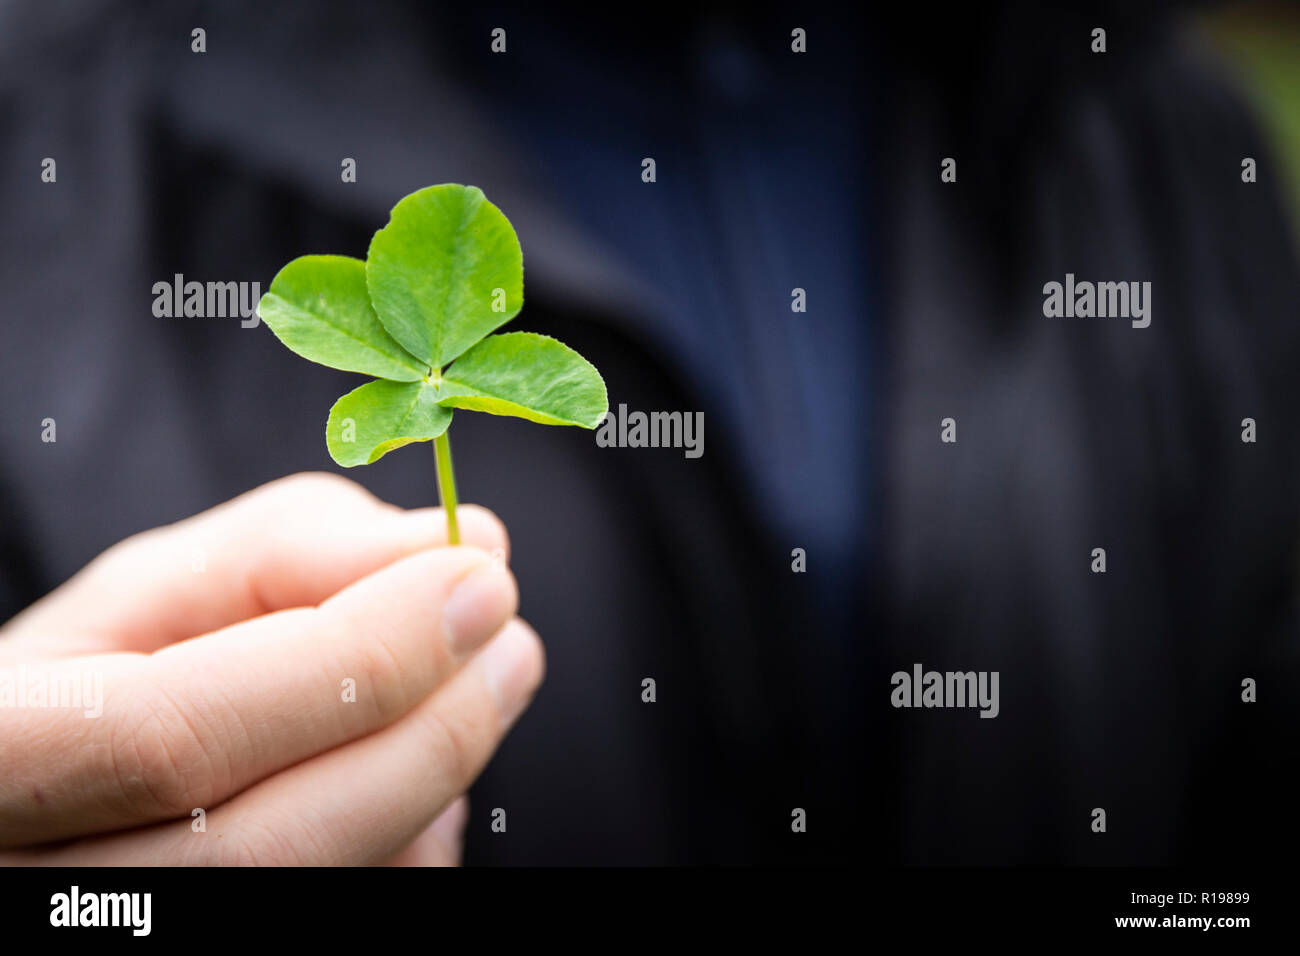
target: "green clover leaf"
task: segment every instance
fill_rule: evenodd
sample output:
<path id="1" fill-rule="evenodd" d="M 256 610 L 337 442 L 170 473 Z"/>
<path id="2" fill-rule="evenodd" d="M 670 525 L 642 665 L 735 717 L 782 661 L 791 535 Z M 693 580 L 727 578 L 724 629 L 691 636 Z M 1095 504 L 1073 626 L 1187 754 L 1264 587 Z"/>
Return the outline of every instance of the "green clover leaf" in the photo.
<path id="1" fill-rule="evenodd" d="M 523 332 L 491 334 L 515 317 L 523 306 L 523 264 L 520 243 L 508 219 L 477 188 L 445 183 L 407 195 L 393 208 L 388 224 L 373 235 L 365 262 L 338 255 L 309 255 L 293 260 L 278 273 L 258 305 L 258 314 L 283 344 L 298 355 L 328 367 L 370 375 L 376 379 L 339 398 L 330 411 L 326 427 L 327 448 L 334 461 L 345 468 L 374 462 L 391 450 L 415 442 L 434 441 L 441 497 L 447 510 L 451 543 L 456 543 L 455 492 L 447 433 L 454 409 L 475 410 L 548 424 L 595 428 L 608 411 L 606 388 L 596 368 L 567 346 L 547 336 Z"/>

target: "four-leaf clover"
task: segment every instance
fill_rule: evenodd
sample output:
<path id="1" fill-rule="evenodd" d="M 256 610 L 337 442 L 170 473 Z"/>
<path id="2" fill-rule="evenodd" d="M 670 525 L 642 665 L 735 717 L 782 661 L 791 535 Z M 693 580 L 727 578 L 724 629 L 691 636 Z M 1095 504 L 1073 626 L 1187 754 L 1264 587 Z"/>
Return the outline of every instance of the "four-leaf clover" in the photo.
<path id="1" fill-rule="evenodd" d="M 339 255 L 308 255 L 293 260 L 279 272 L 257 306 L 260 317 L 289 349 L 312 362 L 376 378 L 341 397 L 330 411 L 326 427 L 327 448 L 334 461 L 345 467 L 372 463 L 391 450 L 415 442 L 434 440 L 439 466 L 439 484 L 453 530 L 455 498 L 446 433 L 455 408 L 519 417 L 545 424 L 596 427 L 608 411 L 605 385 L 596 368 L 574 351 L 551 337 L 525 332 L 490 334 L 520 313 L 523 302 L 522 250 L 510 221 L 475 187 L 448 184 L 428 187 L 406 196 L 393 208 L 389 223 L 373 235 L 365 261 Z"/>

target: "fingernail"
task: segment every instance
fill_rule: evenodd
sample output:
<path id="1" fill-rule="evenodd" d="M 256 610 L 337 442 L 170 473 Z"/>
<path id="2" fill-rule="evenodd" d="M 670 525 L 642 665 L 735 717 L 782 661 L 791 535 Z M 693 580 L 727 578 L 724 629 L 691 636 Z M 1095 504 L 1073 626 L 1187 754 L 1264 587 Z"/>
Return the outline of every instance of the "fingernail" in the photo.
<path id="1" fill-rule="evenodd" d="M 443 630 L 453 655 L 458 661 L 466 658 L 502 628 L 515 612 L 516 594 L 512 576 L 502 569 L 487 565 L 468 574 L 455 588 L 445 604 L 443 611 Z"/>
<path id="2" fill-rule="evenodd" d="M 468 799 L 462 795 L 438 816 L 433 825 L 433 829 L 442 843 L 449 849 L 459 851 L 463 843 L 465 829 L 468 819 Z"/>
<path id="3" fill-rule="evenodd" d="M 543 667 L 539 665 L 538 637 L 525 623 L 515 619 L 482 651 L 482 663 L 488 684 L 496 699 L 503 726 L 507 728 L 515 722 L 531 699 L 542 678 Z"/>

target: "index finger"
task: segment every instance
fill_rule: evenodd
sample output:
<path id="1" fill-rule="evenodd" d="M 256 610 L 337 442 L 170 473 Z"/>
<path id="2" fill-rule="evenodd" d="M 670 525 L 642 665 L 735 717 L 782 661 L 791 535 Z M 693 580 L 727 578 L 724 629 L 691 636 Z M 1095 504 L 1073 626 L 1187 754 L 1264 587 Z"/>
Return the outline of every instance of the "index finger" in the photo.
<path id="1" fill-rule="evenodd" d="M 0 631 L 0 654 L 40 653 L 44 655 L 122 651 L 146 652 L 274 611 L 317 604 L 361 578 L 410 554 L 447 544 L 445 513 L 436 507 L 407 511 L 379 500 L 353 481 L 330 473 L 312 473 L 280 479 L 191 518 L 128 538 L 101 555 L 64 585 L 20 614 Z M 464 544 L 507 556 L 509 544 L 503 524 L 488 510 L 465 504 L 457 509 Z"/>

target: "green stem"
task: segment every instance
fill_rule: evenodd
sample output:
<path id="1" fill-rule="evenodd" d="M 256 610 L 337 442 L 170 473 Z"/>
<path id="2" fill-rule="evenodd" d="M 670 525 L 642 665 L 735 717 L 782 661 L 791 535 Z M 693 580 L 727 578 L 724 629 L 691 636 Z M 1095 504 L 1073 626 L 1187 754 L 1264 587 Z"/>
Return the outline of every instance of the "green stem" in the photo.
<path id="1" fill-rule="evenodd" d="M 456 514 L 457 498 L 455 482 L 448 436 L 445 432 L 434 439 L 435 458 L 440 500 L 446 512 L 449 545 L 459 545 L 460 539 Z"/>

